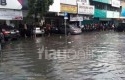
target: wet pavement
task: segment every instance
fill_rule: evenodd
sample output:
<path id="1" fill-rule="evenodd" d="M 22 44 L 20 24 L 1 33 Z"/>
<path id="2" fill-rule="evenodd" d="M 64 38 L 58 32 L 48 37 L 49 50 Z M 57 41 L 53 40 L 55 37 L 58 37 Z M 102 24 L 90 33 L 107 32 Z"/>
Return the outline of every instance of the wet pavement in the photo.
<path id="1" fill-rule="evenodd" d="M 120 33 L 114 32 L 110 31 L 112 32 L 98 32 L 84 33 L 80 35 L 72 35 L 66 38 L 62 35 L 53 35 L 49 37 L 38 37 L 35 39 L 29 39 L 29 38 L 16 41 L 9 42 L 4 46 L 2 51 L 0 55 L 0 80 L 125 80 L 125 33 Z"/>

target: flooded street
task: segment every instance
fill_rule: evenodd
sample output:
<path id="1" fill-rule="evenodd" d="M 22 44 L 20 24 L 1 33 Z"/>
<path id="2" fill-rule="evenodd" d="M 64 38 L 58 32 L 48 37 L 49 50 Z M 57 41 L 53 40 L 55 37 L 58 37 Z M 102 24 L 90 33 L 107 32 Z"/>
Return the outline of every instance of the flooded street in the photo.
<path id="1" fill-rule="evenodd" d="M 55 35 L 53 35 L 49 37 L 38 37 L 35 39 L 22 39 L 17 41 L 13 41 L 9 43 L 8 43 L 4 46 L 2 51 L 0 55 L 0 80 L 125 80 L 125 33 L 120 33 L 114 32 L 110 31 L 112 32 L 100 32 L 84 33 L 80 35 L 72 35 L 66 38 L 65 40 L 65 36 Z"/>

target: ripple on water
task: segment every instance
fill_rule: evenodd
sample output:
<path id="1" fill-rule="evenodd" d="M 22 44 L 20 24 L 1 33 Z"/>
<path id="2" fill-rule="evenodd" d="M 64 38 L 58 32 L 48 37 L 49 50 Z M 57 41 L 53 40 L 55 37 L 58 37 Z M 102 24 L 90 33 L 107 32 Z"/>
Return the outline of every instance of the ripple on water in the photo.
<path id="1" fill-rule="evenodd" d="M 124 80 L 125 78 L 125 57 L 123 53 L 125 53 L 124 51 L 125 47 L 125 40 L 124 42 L 125 37 L 124 33 L 106 32 L 95 32 L 91 33 L 85 33 L 81 35 L 77 35 L 71 36 L 67 39 L 70 43 L 66 45 L 64 39 L 66 38 L 63 36 L 60 38 L 57 34 L 56 36 L 41 38 L 36 38 L 36 40 L 25 39 L 25 40 L 20 41 L 17 43 L 14 42 L 10 44 L 6 44 L 5 49 L 3 49 L 3 52 L 1 56 L 0 54 L 0 80 Z M 76 54 L 67 55 L 71 57 L 66 59 L 65 58 L 61 59 L 62 58 L 47 60 L 43 59 L 39 59 L 38 49 L 43 47 L 44 46 L 46 50 L 50 50 L 53 49 L 58 50 L 58 49 L 62 50 L 66 48 L 68 49 L 77 50 L 83 50 L 87 53 L 83 53 L 77 54 L 78 58 L 71 58 Z"/>

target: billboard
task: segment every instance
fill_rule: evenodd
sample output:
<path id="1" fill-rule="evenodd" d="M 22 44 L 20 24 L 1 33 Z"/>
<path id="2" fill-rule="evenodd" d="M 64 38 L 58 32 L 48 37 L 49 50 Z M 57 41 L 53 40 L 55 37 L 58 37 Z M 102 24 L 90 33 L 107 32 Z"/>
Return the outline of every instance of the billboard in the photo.
<path id="1" fill-rule="evenodd" d="M 73 13 L 77 13 L 77 6 L 73 5 L 71 5 L 61 4 L 60 7 L 60 11 L 63 12 Z"/>

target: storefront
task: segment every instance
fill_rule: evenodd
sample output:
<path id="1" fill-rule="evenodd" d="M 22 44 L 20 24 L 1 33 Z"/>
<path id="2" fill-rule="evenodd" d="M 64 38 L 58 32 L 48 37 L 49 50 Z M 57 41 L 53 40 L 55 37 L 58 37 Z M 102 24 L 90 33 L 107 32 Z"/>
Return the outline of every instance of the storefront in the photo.
<path id="1" fill-rule="evenodd" d="M 90 19 L 90 14 L 88 17 L 86 13 L 88 12 L 87 11 L 83 9 L 80 8 L 80 5 L 77 5 L 81 3 L 81 5 L 90 5 L 89 0 L 60 0 L 61 5 L 60 3 L 61 7 L 60 5 L 60 12 L 67 12 L 68 14 L 68 22 L 72 24 L 76 24 L 79 25 L 79 22 L 83 21 L 85 18 L 86 20 Z M 81 10 L 86 11 L 82 13 L 78 11 L 83 11 Z M 79 14 L 80 13 L 82 14 Z"/>

